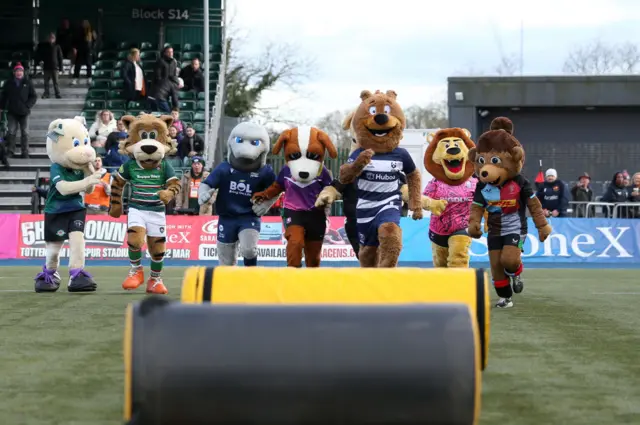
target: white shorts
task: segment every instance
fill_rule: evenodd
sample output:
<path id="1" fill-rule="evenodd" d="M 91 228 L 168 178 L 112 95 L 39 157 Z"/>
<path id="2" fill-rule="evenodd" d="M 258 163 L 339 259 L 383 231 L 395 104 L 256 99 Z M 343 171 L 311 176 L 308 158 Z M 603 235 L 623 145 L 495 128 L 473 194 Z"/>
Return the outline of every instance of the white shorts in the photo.
<path id="1" fill-rule="evenodd" d="M 140 210 L 133 208 L 129 208 L 128 217 L 128 228 L 135 227 L 141 227 L 146 229 L 147 236 L 156 237 L 166 237 L 166 217 L 165 212 L 148 211 Z"/>

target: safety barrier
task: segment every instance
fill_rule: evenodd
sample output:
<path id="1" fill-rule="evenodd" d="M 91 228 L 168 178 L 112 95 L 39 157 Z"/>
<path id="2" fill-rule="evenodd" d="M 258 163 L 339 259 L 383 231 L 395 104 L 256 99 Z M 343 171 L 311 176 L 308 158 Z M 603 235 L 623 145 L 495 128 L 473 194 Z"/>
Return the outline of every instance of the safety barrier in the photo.
<path id="1" fill-rule="evenodd" d="M 342 268 L 304 268 L 218 267 L 214 268 L 192 267 L 185 272 L 181 293 L 181 302 L 186 303 L 242 304 L 355 304 L 458 303 L 466 305 L 477 319 L 482 350 L 482 369 L 487 366 L 490 326 L 490 300 L 487 274 L 481 269 L 431 269 L 409 268 L 378 269 Z"/>
<path id="2" fill-rule="evenodd" d="M 481 357 L 477 324 L 468 307 L 462 304 L 359 305 L 187 305 L 156 298 L 128 307 L 126 315 L 124 346 L 125 375 L 124 418 L 128 425 L 259 424 L 299 425 L 318 424 L 368 425 L 372 423 L 413 425 L 433 423 L 445 425 L 475 425 L 479 421 L 481 397 Z"/>
<path id="3" fill-rule="evenodd" d="M 617 203 L 601 202 L 570 202 L 569 214 L 571 217 L 582 218 L 593 218 L 597 217 L 614 218 L 640 218 L 640 203 Z"/>

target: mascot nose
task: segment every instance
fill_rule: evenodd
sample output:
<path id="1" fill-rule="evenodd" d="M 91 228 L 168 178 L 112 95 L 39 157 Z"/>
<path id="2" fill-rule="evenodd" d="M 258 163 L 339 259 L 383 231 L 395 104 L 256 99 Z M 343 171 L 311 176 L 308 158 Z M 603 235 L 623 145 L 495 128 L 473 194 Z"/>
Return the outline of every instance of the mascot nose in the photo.
<path id="1" fill-rule="evenodd" d="M 157 147 L 153 145 L 142 145 L 140 149 L 145 153 L 149 155 L 152 154 L 157 151 Z"/>
<path id="2" fill-rule="evenodd" d="M 387 114 L 378 114 L 374 116 L 374 120 L 378 125 L 382 125 L 386 124 L 389 120 L 389 118 Z"/>
<path id="3" fill-rule="evenodd" d="M 305 179 L 309 177 L 309 172 L 303 171 L 299 172 L 298 174 L 300 178 Z"/>
<path id="4" fill-rule="evenodd" d="M 486 171 L 482 171 L 481 174 L 482 177 L 484 178 L 488 177 L 489 173 Z"/>
<path id="5" fill-rule="evenodd" d="M 456 155 L 460 153 L 461 152 L 460 148 L 456 147 L 451 147 L 446 150 L 446 153 L 450 155 Z"/>

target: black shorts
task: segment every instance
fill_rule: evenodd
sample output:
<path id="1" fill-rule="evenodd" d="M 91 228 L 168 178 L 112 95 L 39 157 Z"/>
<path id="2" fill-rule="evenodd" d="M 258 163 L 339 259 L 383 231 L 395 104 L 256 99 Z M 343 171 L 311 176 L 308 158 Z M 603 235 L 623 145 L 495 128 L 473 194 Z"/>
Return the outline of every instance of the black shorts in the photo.
<path id="1" fill-rule="evenodd" d="M 315 209 L 308 211 L 298 211 L 286 209 L 284 210 L 283 219 L 285 229 L 292 225 L 297 225 L 303 227 L 305 232 L 305 240 L 316 241 L 323 241 L 326 230 L 326 217 L 324 209 L 313 208 Z"/>
<path id="2" fill-rule="evenodd" d="M 511 246 L 518 247 L 522 252 L 526 236 L 515 234 L 509 234 L 511 235 L 499 236 L 489 236 L 487 239 L 487 246 L 489 251 L 496 250 L 502 250 L 506 246 Z"/>
<path id="3" fill-rule="evenodd" d="M 429 230 L 429 237 L 432 242 L 437 245 L 441 247 L 447 248 L 449 247 L 448 243 L 449 237 L 459 235 L 468 236 L 468 233 L 466 229 L 462 229 L 453 233 L 450 235 L 440 235 L 433 232 Z"/>
<path id="4" fill-rule="evenodd" d="M 86 210 L 84 209 L 61 213 L 44 213 L 44 238 L 45 242 L 62 242 L 68 239 L 70 232 L 84 232 L 86 215 Z"/>

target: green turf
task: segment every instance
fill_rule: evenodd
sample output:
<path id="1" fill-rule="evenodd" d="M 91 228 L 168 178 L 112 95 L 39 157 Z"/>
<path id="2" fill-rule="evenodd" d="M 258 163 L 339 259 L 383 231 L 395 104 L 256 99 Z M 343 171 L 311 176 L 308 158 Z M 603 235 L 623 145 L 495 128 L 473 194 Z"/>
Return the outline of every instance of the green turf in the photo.
<path id="1" fill-rule="evenodd" d="M 515 309 L 492 311 L 491 342 L 489 365 L 484 374 L 482 424 L 519 425 L 587 425 L 640 424 L 640 287 L 636 270 L 527 270 L 525 292 L 515 298 Z M 32 277 L 39 269 L 30 267 L 2 267 L 0 274 L 0 423 L 15 425 L 80 425 L 121 424 L 123 381 L 122 349 L 123 315 L 126 304 L 145 295 L 120 292 L 120 282 L 126 268 L 102 267 L 93 269 L 102 292 L 86 295 L 32 293 Z M 182 269 L 169 268 L 164 272 L 171 298 L 178 298 Z"/>

